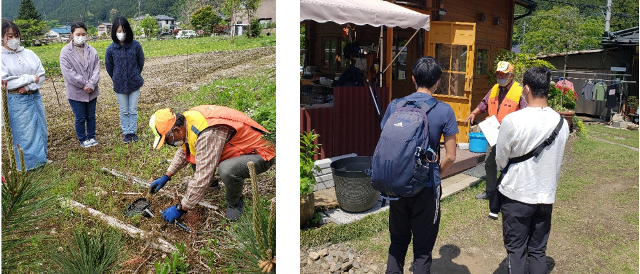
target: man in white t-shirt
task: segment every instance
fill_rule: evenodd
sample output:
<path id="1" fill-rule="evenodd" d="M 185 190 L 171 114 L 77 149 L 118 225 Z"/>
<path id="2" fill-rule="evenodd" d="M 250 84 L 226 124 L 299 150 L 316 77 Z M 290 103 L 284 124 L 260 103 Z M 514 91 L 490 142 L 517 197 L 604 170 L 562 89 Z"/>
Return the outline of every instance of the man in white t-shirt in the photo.
<path id="1" fill-rule="evenodd" d="M 516 164 L 512 163 L 497 190 L 504 196 L 501 208 L 502 216 L 504 245 L 507 252 L 507 261 L 510 273 L 525 273 L 525 262 L 529 257 L 529 274 L 547 273 L 545 253 L 551 225 L 551 215 L 566 142 L 569 132 L 568 123 L 564 122 L 555 140 L 537 156 Z M 496 161 L 499 171 L 507 165 L 509 159 L 525 155 L 542 143 L 549 137 L 560 121 L 560 115 L 548 106 L 547 101 L 551 72 L 544 68 L 530 68 L 523 76 L 523 94 L 528 104 L 527 108 L 508 114 L 502 121 L 496 148 Z"/>

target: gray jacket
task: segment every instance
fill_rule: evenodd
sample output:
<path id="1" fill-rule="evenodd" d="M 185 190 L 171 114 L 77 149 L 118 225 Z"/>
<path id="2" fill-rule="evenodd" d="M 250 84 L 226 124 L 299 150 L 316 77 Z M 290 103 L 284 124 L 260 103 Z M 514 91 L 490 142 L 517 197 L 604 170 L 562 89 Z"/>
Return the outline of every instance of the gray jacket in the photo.
<path id="1" fill-rule="evenodd" d="M 93 47 L 85 43 L 84 46 L 84 64 L 73 45 L 72 41 L 62 48 L 59 60 L 62 73 L 64 78 L 67 97 L 72 100 L 84 102 L 88 102 L 94 99 L 99 95 L 98 84 L 100 77 L 100 63 L 97 52 Z M 86 86 L 94 90 L 89 94 L 82 89 Z"/>

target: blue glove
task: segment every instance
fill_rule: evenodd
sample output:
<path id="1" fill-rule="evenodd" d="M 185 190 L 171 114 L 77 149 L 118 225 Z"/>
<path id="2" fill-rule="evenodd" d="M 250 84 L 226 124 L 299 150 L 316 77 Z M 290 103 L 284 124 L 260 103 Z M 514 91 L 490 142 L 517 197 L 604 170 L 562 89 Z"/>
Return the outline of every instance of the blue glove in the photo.
<path id="1" fill-rule="evenodd" d="M 149 193 L 154 194 L 158 192 L 170 179 L 171 178 L 166 175 L 164 175 L 160 178 L 155 180 L 151 185 L 149 189 Z"/>
<path id="2" fill-rule="evenodd" d="M 174 221 L 176 219 L 182 216 L 182 215 L 187 212 L 177 208 L 177 204 L 176 206 L 172 206 L 164 210 L 162 216 L 164 220 L 170 223 Z"/>

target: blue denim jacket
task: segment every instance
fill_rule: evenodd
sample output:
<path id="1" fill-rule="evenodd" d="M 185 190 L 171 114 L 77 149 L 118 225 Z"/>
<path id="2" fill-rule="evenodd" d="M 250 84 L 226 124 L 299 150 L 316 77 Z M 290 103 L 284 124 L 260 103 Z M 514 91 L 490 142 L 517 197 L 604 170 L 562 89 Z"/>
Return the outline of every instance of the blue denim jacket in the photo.
<path id="1" fill-rule="evenodd" d="M 133 40 L 131 43 L 126 43 L 122 45 L 114 42 L 109 45 L 105 54 L 105 66 L 108 73 L 113 80 L 114 90 L 117 93 L 126 94 L 140 89 L 144 83 L 141 73 L 144 65 L 144 54 L 141 46 L 138 41 Z"/>

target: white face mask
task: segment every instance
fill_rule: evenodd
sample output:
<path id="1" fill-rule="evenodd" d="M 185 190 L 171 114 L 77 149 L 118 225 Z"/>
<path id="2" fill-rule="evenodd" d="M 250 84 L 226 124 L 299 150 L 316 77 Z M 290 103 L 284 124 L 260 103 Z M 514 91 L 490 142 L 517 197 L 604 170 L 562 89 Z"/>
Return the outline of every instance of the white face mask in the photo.
<path id="1" fill-rule="evenodd" d="M 116 35 L 118 39 L 118 40 L 123 41 L 126 39 L 126 33 L 117 33 Z"/>
<path id="2" fill-rule="evenodd" d="M 499 85 L 499 86 L 503 87 L 505 86 L 509 83 L 509 79 L 508 78 L 506 79 L 499 79 L 498 77 L 497 82 Z"/>
<path id="3" fill-rule="evenodd" d="M 85 43 L 86 39 L 86 37 L 84 36 L 74 36 L 74 42 L 78 45 L 83 45 Z"/>
<path id="4" fill-rule="evenodd" d="M 18 38 L 13 38 L 15 39 L 11 39 L 6 42 L 7 47 L 8 47 L 13 50 L 17 50 L 20 45 L 20 39 Z"/>

